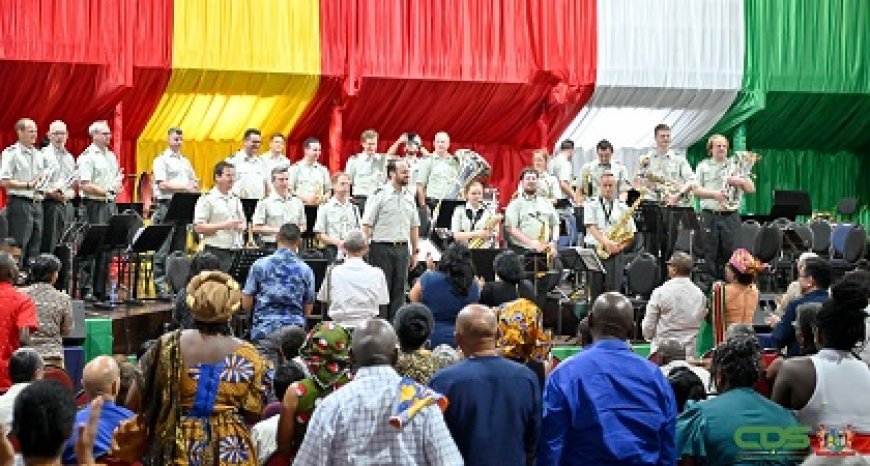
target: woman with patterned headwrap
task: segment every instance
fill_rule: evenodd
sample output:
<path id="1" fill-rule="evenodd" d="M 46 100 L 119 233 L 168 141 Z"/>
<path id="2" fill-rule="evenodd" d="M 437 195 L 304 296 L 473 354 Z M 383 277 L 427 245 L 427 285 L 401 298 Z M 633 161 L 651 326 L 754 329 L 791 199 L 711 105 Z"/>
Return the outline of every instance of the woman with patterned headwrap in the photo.
<path id="1" fill-rule="evenodd" d="M 143 379 L 134 385 L 129 396 L 130 408 L 138 413 L 139 429 L 147 432 L 145 464 L 202 465 L 258 465 L 247 425 L 260 420 L 266 399 L 266 392 L 271 382 L 271 367 L 252 345 L 232 336 L 229 323 L 231 316 L 240 308 L 241 292 L 238 283 L 225 273 L 218 271 L 205 271 L 194 277 L 187 287 L 187 302 L 194 320 L 192 329 L 176 331 L 162 336 L 143 358 L 141 365 Z M 116 432 L 111 456 L 127 459 L 130 452 L 123 452 L 130 444 L 124 433 L 136 430 L 130 425 L 123 425 Z"/>
<path id="2" fill-rule="evenodd" d="M 759 261 L 746 249 L 741 248 L 734 251 L 727 264 L 725 274 L 727 285 L 717 281 L 712 288 L 712 309 L 711 316 L 713 325 L 715 345 L 724 341 L 725 330 L 732 324 L 751 324 L 755 311 L 758 307 L 759 291 L 754 283 L 757 274 L 766 268 L 766 264 Z"/>
<path id="3" fill-rule="evenodd" d="M 333 322 L 320 322 L 308 334 L 299 354 L 309 369 L 310 376 L 298 382 L 293 383 L 287 390 L 285 394 L 278 424 L 276 453 L 286 458 L 294 456 L 302 442 L 310 419 L 318 400 L 325 397 L 350 381 L 350 334 L 345 328 Z"/>
<path id="4" fill-rule="evenodd" d="M 537 375 L 543 391 L 550 350 L 552 346 L 550 333 L 544 331 L 542 311 L 532 301 L 525 299 L 520 299 L 506 303 L 496 310 L 499 330 L 497 344 L 497 348 L 504 357 L 525 365 Z"/>

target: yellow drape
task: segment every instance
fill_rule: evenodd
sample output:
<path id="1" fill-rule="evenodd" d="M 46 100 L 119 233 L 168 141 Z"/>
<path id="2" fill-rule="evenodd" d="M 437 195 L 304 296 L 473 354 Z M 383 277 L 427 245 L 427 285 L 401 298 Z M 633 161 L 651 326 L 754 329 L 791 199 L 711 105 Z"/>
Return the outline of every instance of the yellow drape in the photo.
<path id="1" fill-rule="evenodd" d="M 184 130 L 183 153 L 190 159 L 205 189 L 212 185 L 212 169 L 215 163 L 240 149 L 242 135 L 246 128 L 259 128 L 263 134 L 263 151 L 267 150 L 268 137 L 274 133 L 288 134 L 317 91 L 320 73 L 319 2 L 315 0 L 268 0 L 246 1 L 224 0 L 176 0 L 174 4 L 173 71 L 166 90 L 137 143 L 137 171 L 150 171 L 154 158 L 166 148 L 166 131 L 176 125 Z"/>

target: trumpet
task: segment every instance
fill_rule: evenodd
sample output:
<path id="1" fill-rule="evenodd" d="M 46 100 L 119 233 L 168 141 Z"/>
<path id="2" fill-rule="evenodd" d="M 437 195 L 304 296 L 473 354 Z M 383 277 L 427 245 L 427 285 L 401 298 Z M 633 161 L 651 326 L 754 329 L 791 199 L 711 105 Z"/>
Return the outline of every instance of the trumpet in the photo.
<path id="1" fill-rule="evenodd" d="M 256 242 L 254 237 L 253 228 L 253 221 L 247 223 L 247 240 L 243 247 L 245 249 L 258 249 L 259 247 Z"/>

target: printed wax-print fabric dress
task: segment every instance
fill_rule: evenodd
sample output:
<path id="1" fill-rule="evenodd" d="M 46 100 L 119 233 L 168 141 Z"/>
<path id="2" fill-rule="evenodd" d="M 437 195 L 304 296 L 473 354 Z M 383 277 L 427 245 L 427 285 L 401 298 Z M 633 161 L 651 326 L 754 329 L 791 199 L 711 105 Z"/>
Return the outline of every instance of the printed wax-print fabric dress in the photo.
<path id="1" fill-rule="evenodd" d="M 249 431 L 242 416 L 243 412 L 262 413 L 265 405 L 266 391 L 271 384 L 272 371 L 269 363 L 262 358 L 251 344 L 245 343 L 218 364 L 199 364 L 184 370 L 181 376 L 181 399 L 182 411 L 179 425 L 180 437 L 184 442 L 183 448 L 176 450 L 173 465 L 257 465 L 258 463 Z"/>

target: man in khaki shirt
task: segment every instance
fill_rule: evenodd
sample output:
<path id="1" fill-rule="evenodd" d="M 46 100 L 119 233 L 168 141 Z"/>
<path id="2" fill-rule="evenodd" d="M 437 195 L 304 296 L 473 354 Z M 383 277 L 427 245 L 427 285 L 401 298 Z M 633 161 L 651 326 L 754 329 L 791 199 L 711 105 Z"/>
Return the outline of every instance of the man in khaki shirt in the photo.
<path id="1" fill-rule="evenodd" d="M 616 180 L 616 191 L 619 198 L 624 201 L 631 186 L 627 168 L 621 163 L 613 159 L 613 145 L 606 139 L 598 142 L 596 148 L 597 159 L 586 163 L 581 167 L 580 175 L 576 181 L 578 188 L 577 192 L 579 200 L 588 197 L 596 197 L 600 196 L 600 182 L 602 175 L 606 172 L 612 173 Z"/>
<path id="2" fill-rule="evenodd" d="M 377 153 L 378 133 L 370 129 L 363 132 L 361 136 L 361 144 L 364 151 L 350 157 L 346 165 L 346 173 L 350 178 L 353 189 L 353 196 L 358 197 L 368 197 L 386 181 L 386 155 Z"/>
<path id="3" fill-rule="evenodd" d="M 391 321 L 398 309 L 405 301 L 405 290 L 409 268 L 417 264 L 419 230 L 420 220 L 413 193 L 408 187 L 410 171 L 405 161 L 390 161 L 387 165 L 388 184 L 381 187 L 368 199 L 362 221 L 363 230 L 371 241 L 369 260 L 372 265 L 380 267 L 384 271 L 390 292 L 390 305 L 381 309 L 381 317 Z"/>
<path id="4" fill-rule="evenodd" d="M 213 254 L 219 259 L 222 271 L 228 272 L 232 264 L 235 252 L 245 245 L 243 233 L 246 228 L 246 220 L 241 201 L 238 197 L 231 193 L 234 179 L 234 166 L 226 162 L 220 162 L 215 166 L 214 173 L 215 186 L 210 191 L 199 198 L 196 204 L 194 214 L 194 231 L 203 236 L 204 250 Z"/>
<path id="5" fill-rule="evenodd" d="M 690 207 L 689 194 L 693 186 L 694 180 L 694 174 L 686 158 L 678 155 L 670 148 L 671 134 L 670 127 L 664 124 L 658 124 L 654 130 L 656 148 L 641 156 L 638 163 L 639 168 L 635 178 L 637 182 L 645 185 L 648 190 L 647 198 L 661 202 L 670 206 Z M 665 180 L 662 182 L 651 180 L 651 178 Z"/>
<path id="6" fill-rule="evenodd" d="M 251 127 L 245 131 L 244 136 L 243 148 L 225 160 L 234 166 L 235 174 L 235 180 L 232 190 L 233 194 L 244 199 L 263 199 L 269 192 L 268 175 L 265 160 L 257 155 L 262 143 L 261 131 Z"/>
<path id="7" fill-rule="evenodd" d="M 343 255 L 343 242 L 350 231 L 361 228 L 361 217 L 359 209 L 349 196 L 350 190 L 350 181 L 348 175 L 342 172 L 338 172 L 332 176 L 333 196 L 327 202 L 318 208 L 316 220 L 313 230 L 316 234 L 318 240 L 326 245 L 326 258 L 331 261 Z"/>
<path id="8" fill-rule="evenodd" d="M 529 252 L 542 252 L 549 248 L 551 252 L 556 253 L 556 244 L 559 234 L 559 218 L 551 202 L 537 194 L 539 171 L 529 166 L 521 171 L 520 178 L 522 184 L 523 192 L 510 202 L 505 212 L 505 224 L 511 246 L 517 253 L 522 254 Z"/>
<path id="9" fill-rule="evenodd" d="M 271 176 L 274 169 L 280 166 L 285 166 L 289 169 L 291 163 L 289 159 L 285 154 L 286 141 L 284 136 L 280 133 L 276 133 L 271 136 L 269 144 L 270 151 L 260 156 L 263 164 L 263 173 L 267 176 Z"/>
<path id="10" fill-rule="evenodd" d="M 411 175 L 412 185 L 416 185 L 418 163 L 422 160 L 423 157 L 428 157 L 429 153 L 423 145 L 419 135 L 412 132 L 408 132 L 401 135 L 387 150 L 386 155 L 389 160 L 403 160 L 407 162 L 411 171 Z M 404 156 L 399 155 L 399 146 L 404 144 Z"/>
<path id="11" fill-rule="evenodd" d="M 4 150 L 0 162 L 0 185 L 6 189 L 8 195 L 7 216 L 9 227 L 9 235 L 17 241 L 22 250 L 22 264 L 29 264 L 29 260 L 38 256 L 41 245 L 43 221 L 41 186 L 46 180 L 46 168 L 41 154 L 35 146 L 37 135 L 37 126 L 31 119 L 21 119 L 16 123 L 15 128 L 18 138 L 18 142 Z"/>
<path id="12" fill-rule="evenodd" d="M 550 174 L 554 176 L 558 182 L 556 199 L 575 199 L 575 193 L 572 185 L 574 180 L 572 159 L 574 155 L 574 142 L 571 140 L 565 140 L 560 143 L 560 147 L 558 152 L 552 159 L 550 163 Z"/>
<path id="13" fill-rule="evenodd" d="M 165 222 L 171 200 L 175 193 L 199 193 L 199 187 L 198 182 L 190 161 L 180 152 L 183 141 L 183 133 L 181 129 L 172 127 L 168 130 L 167 135 L 168 148 L 154 160 L 152 171 L 154 182 L 154 193 L 157 200 L 157 207 L 152 217 L 152 224 L 157 225 Z M 152 267 L 155 287 L 159 298 L 166 299 L 169 295 L 169 291 L 166 286 L 166 258 L 172 252 L 184 250 L 187 234 L 186 223 L 174 223 L 171 233 L 153 256 L 153 263 Z"/>
<path id="14" fill-rule="evenodd" d="M 615 241 L 607 237 L 607 232 L 628 213 L 629 207 L 616 197 L 616 177 L 611 173 L 605 171 L 600 180 L 600 196 L 587 199 L 584 205 L 584 223 L 588 234 L 583 238 L 588 248 L 596 248 L 600 243 L 609 254 L 608 258 L 600 258 L 606 272 L 602 282 L 600 274 L 595 274 L 591 279 L 592 297 L 594 299 L 604 291 L 620 291 L 622 282 L 622 271 L 624 267 L 623 252 L 630 244 L 626 244 Z M 636 228 L 633 218 L 628 218 L 626 227 L 629 231 L 636 232 Z"/>
<path id="15" fill-rule="evenodd" d="M 258 202 L 253 217 L 253 232 L 261 235 L 262 240 L 269 249 L 277 248 L 275 236 L 283 225 L 287 223 L 297 225 L 302 232 L 306 231 L 306 222 L 304 206 L 301 200 L 289 193 L 288 172 L 290 167 L 284 166 L 279 166 L 273 169 L 272 178 L 273 191 L 269 196 Z"/>
<path id="16" fill-rule="evenodd" d="M 289 175 L 289 186 L 292 193 L 302 200 L 305 205 L 320 205 L 326 197 L 331 187 L 331 183 L 329 173 L 326 167 L 319 163 L 322 149 L 320 141 L 310 136 L 303 142 L 304 158 L 293 165 Z"/>
<path id="17" fill-rule="evenodd" d="M 416 181 L 417 200 L 421 206 L 426 204 L 426 198 L 435 200 L 444 199 L 455 184 L 458 178 L 461 162 L 457 156 L 449 153 L 450 139 L 446 132 L 440 132 L 435 135 L 434 142 L 434 152 L 428 157 L 420 161 L 417 168 Z"/>
<path id="18" fill-rule="evenodd" d="M 50 123 L 48 135 L 50 143 L 42 151 L 44 162 L 50 175 L 47 181 L 43 203 L 43 230 L 41 248 L 42 253 L 54 253 L 56 246 L 66 230 L 75 219 L 75 212 L 71 201 L 75 194 L 74 188 L 77 184 L 76 162 L 71 153 L 67 150 L 66 145 L 68 134 L 67 125 L 63 122 L 58 120 Z"/>

